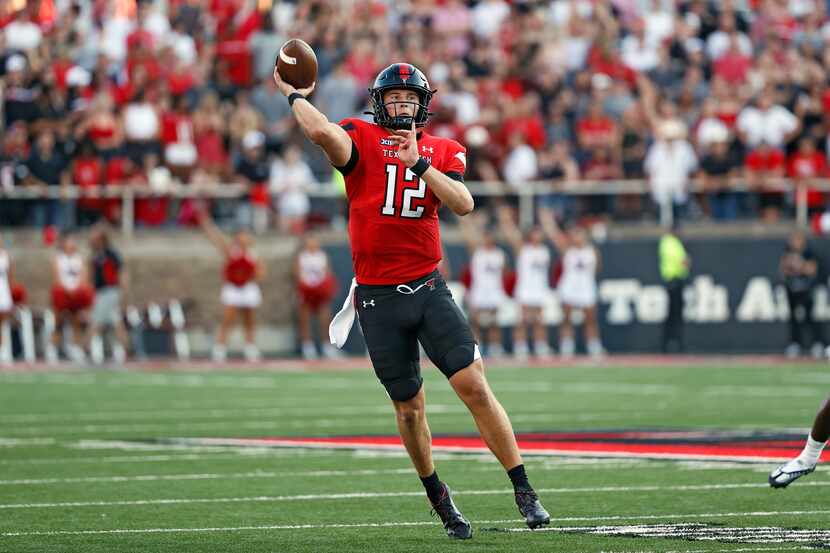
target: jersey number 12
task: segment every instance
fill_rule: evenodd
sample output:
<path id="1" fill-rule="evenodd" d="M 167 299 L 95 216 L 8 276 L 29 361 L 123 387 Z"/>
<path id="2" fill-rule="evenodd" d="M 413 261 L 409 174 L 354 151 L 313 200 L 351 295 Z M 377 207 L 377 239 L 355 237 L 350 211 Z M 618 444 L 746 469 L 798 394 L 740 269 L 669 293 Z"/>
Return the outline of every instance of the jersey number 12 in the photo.
<path id="1" fill-rule="evenodd" d="M 424 199 L 426 196 L 426 184 L 424 180 L 419 178 L 408 168 L 406 168 L 404 174 L 403 182 L 412 182 L 417 180 L 418 184 L 418 188 L 408 188 L 404 187 L 402 197 L 402 204 L 400 210 L 400 216 L 404 218 L 421 218 L 425 210 L 424 206 L 418 206 L 413 210 L 411 202 L 415 199 Z M 381 211 L 382 215 L 389 216 L 396 216 L 396 210 L 395 202 L 398 182 L 397 181 L 399 165 L 395 164 L 389 164 L 385 165 L 387 179 L 386 184 L 385 201 Z"/>

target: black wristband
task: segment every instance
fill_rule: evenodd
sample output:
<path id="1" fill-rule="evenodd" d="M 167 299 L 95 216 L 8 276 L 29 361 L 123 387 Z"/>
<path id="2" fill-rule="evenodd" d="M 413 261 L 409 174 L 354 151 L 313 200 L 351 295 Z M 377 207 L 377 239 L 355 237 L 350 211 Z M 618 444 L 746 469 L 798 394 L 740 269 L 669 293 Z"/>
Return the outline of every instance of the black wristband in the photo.
<path id="1" fill-rule="evenodd" d="M 424 157 L 420 157 L 418 161 L 409 169 L 420 178 L 427 170 L 430 166 L 430 162 Z"/>
<path id="2" fill-rule="evenodd" d="M 298 99 L 307 99 L 303 95 L 298 92 L 293 92 L 288 96 L 288 100 L 289 106 L 293 106 L 294 101 Z"/>

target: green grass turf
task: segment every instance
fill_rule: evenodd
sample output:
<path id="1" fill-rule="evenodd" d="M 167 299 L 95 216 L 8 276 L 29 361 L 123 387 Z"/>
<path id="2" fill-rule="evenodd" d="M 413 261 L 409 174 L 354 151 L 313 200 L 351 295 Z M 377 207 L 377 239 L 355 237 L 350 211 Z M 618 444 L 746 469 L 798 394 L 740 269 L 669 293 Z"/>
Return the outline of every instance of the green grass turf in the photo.
<path id="1" fill-rule="evenodd" d="M 386 396 L 369 370 L 313 373 L 112 373 L 108 372 L 0 374 L 0 552 L 222 551 L 227 552 L 473 551 L 477 552 L 794 551 L 805 544 L 744 544 L 571 534 L 487 531 L 521 527 L 503 471 L 490 456 L 438 455 L 438 472 L 457 492 L 456 501 L 475 526 L 472 542 L 451 543 L 433 518 L 407 458 L 399 454 L 274 449 L 190 448 L 159 444 L 138 447 L 123 442 L 170 437 L 218 437 L 395 433 L 394 419 Z M 663 428 L 806 429 L 830 386 L 830 373 L 824 364 L 795 366 L 526 369 L 494 368 L 487 375 L 519 431 Z M 702 464 L 663 461 L 527 458 L 528 474 L 559 527 L 693 522 L 745 527 L 767 526 L 830 529 L 829 474 L 822 470 L 782 492 L 764 487 L 770 465 Z M 437 370 L 425 370 L 429 419 L 434 433 L 474 432 L 473 421 Z M 319 496 L 373 492 L 408 494 L 399 496 L 335 498 Z M 120 533 L 30 535 L 34 532 L 95 531 L 140 530 Z M 749 487 L 681 489 L 677 486 L 733 485 Z M 212 531 L 144 532 L 148 529 L 208 529 Z M 35 505 L 79 502 L 108 503 L 104 505 Z M 318 496 L 287 501 L 278 496 Z M 356 526 L 374 523 L 390 524 L 382 527 Z"/>

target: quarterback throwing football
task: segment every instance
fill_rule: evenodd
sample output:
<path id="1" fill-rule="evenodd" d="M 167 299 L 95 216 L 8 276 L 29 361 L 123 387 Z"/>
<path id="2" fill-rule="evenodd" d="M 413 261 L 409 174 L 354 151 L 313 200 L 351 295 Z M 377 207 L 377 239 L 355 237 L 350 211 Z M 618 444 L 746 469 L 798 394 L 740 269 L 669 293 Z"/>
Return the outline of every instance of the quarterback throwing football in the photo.
<path id="1" fill-rule="evenodd" d="M 375 123 L 352 118 L 333 124 L 306 99 L 315 86 L 297 90 L 274 72 L 276 85 L 287 98 L 296 119 L 306 136 L 324 151 L 332 165 L 344 175 L 349 203 L 349 228 L 355 278 L 347 303 L 332 324 L 332 338 L 341 346 L 356 310 L 374 369 L 394 405 L 399 433 L 430 500 L 450 538 L 470 539 L 473 529 L 453 502 L 450 490 L 436 475 L 431 452 L 431 436 L 425 413 L 425 399 L 420 370 L 418 342 L 471 412 L 485 442 L 504 467 L 513 484 L 518 508 L 532 529 L 549 523 L 549 517 L 528 481 L 510 421 L 487 383 L 479 350 L 468 323 L 454 301 L 437 268 L 442 256 L 437 211 L 442 202 L 460 217 L 473 211 L 473 199 L 463 182 L 466 160 L 464 147 L 452 140 L 431 136 L 420 130 L 427 123 L 429 103 L 434 93 L 423 73 L 411 64 L 397 62 L 381 71 L 370 90 Z"/>

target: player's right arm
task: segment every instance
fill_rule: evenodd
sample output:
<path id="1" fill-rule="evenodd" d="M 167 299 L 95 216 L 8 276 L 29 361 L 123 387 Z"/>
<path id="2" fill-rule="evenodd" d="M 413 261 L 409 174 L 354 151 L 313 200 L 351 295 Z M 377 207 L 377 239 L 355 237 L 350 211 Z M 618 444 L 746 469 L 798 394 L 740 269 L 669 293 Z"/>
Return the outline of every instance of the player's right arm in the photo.
<path id="1" fill-rule="evenodd" d="M 353 143 L 347 132 L 337 124 L 330 122 L 326 116 L 312 105 L 309 101 L 299 99 L 293 102 L 292 109 L 295 118 L 304 134 L 324 151 L 333 167 L 342 167 L 347 165 L 351 158 Z M 279 90 L 287 97 L 293 93 L 298 93 L 305 97 L 313 91 L 316 83 L 307 88 L 297 89 L 283 80 L 275 68 L 274 73 L 274 80 Z"/>

